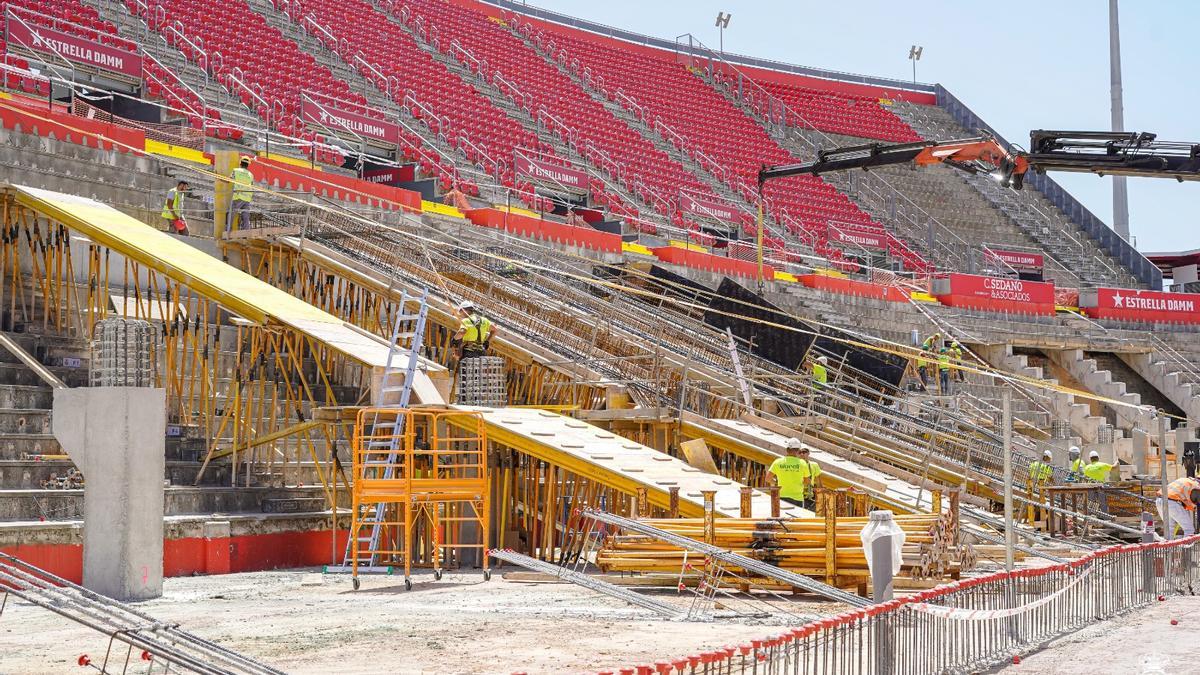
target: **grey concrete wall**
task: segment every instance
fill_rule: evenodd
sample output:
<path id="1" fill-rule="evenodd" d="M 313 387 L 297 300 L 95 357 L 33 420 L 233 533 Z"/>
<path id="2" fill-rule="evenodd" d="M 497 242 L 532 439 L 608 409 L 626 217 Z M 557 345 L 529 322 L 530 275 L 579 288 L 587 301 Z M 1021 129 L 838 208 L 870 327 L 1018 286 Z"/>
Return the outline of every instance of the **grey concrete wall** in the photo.
<path id="1" fill-rule="evenodd" d="M 83 586 L 121 601 L 156 598 L 162 595 L 165 444 L 165 390 L 148 388 L 100 387 L 54 390 L 53 432 L 85 477 L 84 504 Z"/>

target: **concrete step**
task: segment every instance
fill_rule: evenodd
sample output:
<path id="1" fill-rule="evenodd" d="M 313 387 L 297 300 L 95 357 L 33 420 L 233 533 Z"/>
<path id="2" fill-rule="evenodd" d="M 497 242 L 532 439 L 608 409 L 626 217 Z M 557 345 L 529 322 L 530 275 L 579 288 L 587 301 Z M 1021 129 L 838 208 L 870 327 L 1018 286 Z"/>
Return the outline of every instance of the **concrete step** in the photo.
<path id="1" fill-rule="evenodd" d="M 165 489 L 165 516 L 196 514 L 239 513 L 264 513 L 281 512 L 285 507 L 282 503 L 288 500 L 298 500 L 304 511 L 316 510 L 311 507 L 325 501 L 321 487 L 286 488 L 183 486 L 172 486 Z M 54 521 L 83 518 L 83 490 L 0 489 L 0 521 L 35 521 L 40 519 Z"/>

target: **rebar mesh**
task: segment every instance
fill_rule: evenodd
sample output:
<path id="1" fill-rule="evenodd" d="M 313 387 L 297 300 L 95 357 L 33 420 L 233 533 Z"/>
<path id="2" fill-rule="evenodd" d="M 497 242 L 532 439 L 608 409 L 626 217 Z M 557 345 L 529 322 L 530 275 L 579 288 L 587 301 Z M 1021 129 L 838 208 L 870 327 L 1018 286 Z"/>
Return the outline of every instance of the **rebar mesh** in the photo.
<path id="1" fill-rule="evenodd" d="M 503 358 L 494 356 L 485 356 L 462 360 L 460 365 L 458 401 L 460 404 L 490 407 L 504 407 L 507 403 L 507 393 Z"/>
<path id="2" fill-rule="evenodd" d="M 89 377 L 89 386 L 130 387 L 154 387 L 156 382 L 154 356 L 158 333 L 150 323 L 141 320 L 118 318 L 100 320 L 96 325 L 90 348 L 91 355 Z"/>

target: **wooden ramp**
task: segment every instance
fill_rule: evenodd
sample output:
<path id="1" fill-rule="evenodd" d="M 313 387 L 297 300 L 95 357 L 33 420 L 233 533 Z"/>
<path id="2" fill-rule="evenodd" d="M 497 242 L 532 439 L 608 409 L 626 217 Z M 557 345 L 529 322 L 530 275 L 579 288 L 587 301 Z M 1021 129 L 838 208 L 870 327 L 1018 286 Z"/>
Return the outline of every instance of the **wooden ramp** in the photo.
<path id="1" fill-rule="evenodd" d="M 288 327 L 368 367 L 381 369 L 386 365 L 389 348 L 387 341 L 358 328 L 212 256 L 109 206 L 91 199 L 19 185 L 8 185 L 6 189 L 19 204 L 60 222 L 74 232 L 185 285 L 240 317 L 260 325 L 276 324 Z M 429 404 L 445 402 L 427 373 L 445 368 L 423 359 L 424 372 L 420 372 L 413 390 L 421 402 Z"/>
<path id="2" fill-rule="evenodd" d="M 490 441 L 505 445 L 589 479 L 627 493 L 636 493 L 639 488 L 645 488 L 652 506 L 668 508 L 670 487 L 679 487 L 681 516 L 690 517 L 703 516 L 702 491 L 715 490 L 715 514 L 734 518 L 740 515 L 741 484 L 717 475 L 703 472 L 669 455 L 582 421 L 537 408 L 463 408 L 482 412 Z M 756 489 L 752 494 L 752 517 L 765 518 L 770 516 L 770 496 Z M 781 511 L 783 517 L 810 517 L 812 512 L 783 503 Z"/>

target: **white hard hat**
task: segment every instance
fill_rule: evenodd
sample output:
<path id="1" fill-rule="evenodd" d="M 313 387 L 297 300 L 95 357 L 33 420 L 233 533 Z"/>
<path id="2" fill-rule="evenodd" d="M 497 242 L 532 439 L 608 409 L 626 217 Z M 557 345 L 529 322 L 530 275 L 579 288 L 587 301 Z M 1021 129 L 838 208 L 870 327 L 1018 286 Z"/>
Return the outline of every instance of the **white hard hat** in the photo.
<path id="1" fill-rule="evenodd" d="M 469 300 L 465 300 L 458 304 L 458 309 L 461 311 L 469 311 L 474 310 L 475 306 L 473 302 Z"/>
<path id="2" fill-rule="evenodd" d="M 789 438 L 784 445 L 788 449 L 800 449 L 803 447 L 801 441 L 797 438 Z"/>
<path id="3" fill-rule="evenodd" d="M 827 356 L 821 355 L 823 356 L 819 356 L 816 360 L 821 363 L 825 363 L 829 362 Z"/>
<path id="4" fill-rule="evenodd" d="M 1050 450 L 1045 450 L 1043 453 L 1043 457 L 1049 459 L 1053 457 L 1052 451 Z"/>
<path id="5" fill-rule="evenodd" d="M 1098 451 L 1092 450 L 1089 454 L 1089 459 L 1099 459 L 1100 457 Z"/>
<path id="6" fill-rule="evenodd" d="M 1080 454 L 1080 448 L 1077 446 L 1071 446 L 1069 449 L 1069 454 L 1072 455 L 1076 455 L 1076 456 Z"/>

